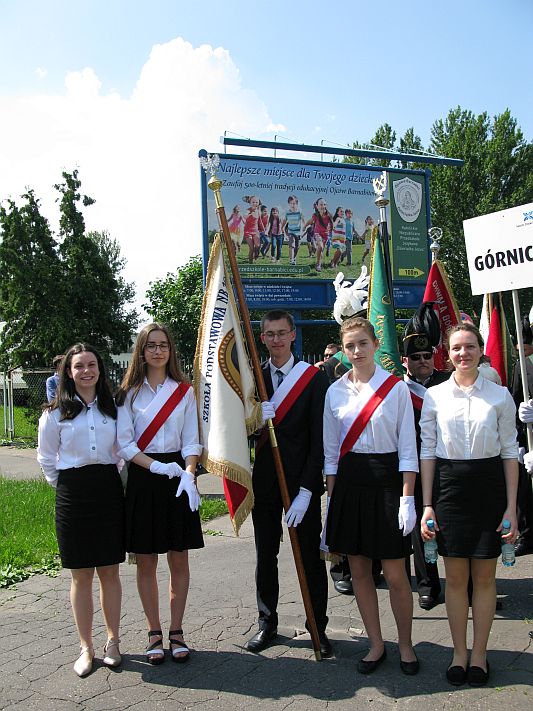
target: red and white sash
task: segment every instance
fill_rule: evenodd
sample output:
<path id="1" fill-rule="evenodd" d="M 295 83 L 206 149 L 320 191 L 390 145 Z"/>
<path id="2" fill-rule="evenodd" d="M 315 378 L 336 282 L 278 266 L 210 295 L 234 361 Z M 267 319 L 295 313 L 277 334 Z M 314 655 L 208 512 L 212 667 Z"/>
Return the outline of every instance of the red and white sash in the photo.
<path id="1" fill-rule="evenodd" d="M 273 422 L 274 426 L 278 426 L 283 420 L 294 404 L 310 382 L 320 372 L 317 368 L 303 361 L 298 361 L 284 378 L 281 384 L 276 390 L 270 400 L 274 405 L 276 409 L 276 413 Z M 265 444 L 268 437 L 268 429 L 265 426 L 256 444 L 256 452 Z"/>
<path id="2" fill-rule="evenodd" d="M 419 412 L 422 408 L 424 398 L 427 391 L 427 388 L 423 385 L 411 379 L 408 375 L 404 375 L 404 381 L 407 385 L 409 389 L 413 405 Z"/>
<path id="3" fill-rule="evenodd" d="M 142 434 L 138 438 L 137 445 L 141 451 L 144 451 L 149 444 L 185 395 L 191 386 L 186 383 L 177 383 L 172 380 L 167 380 L 159 390 L 150 404 L 140 416 L 136 424 L 137 430 L 142 430 Z"/>
<path id="4" fill-rule="evenodd" d="M 360 402 L 360 407 L 354 412 L 355 418 L 346 435 L 341 445 L 339 459 L 351 450 L 366 427 L 372 415 L 388 394 L 392 389 L 401 380 L 397 376 L 390 374 L 367 399 L 364 403 Z"/>

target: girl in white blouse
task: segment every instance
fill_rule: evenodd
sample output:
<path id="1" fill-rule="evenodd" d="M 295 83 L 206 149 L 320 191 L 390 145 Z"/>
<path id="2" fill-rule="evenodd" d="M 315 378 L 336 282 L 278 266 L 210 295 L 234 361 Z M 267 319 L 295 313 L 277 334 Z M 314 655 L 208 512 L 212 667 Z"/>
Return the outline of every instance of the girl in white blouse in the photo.
<path id="1" fill-rule="evenodd" d="M 486 649 L 496 605 L 495 571 L 497 558 L 500 553 L 502 523 L 505 518 L 511 522 L 511 531 L 504 536 L 507 542 L 514 543 L 517 534 L 516 499 L 518 472 L 514 401 L 506 389 L 482 377 L 477 369 L 483 352 L 483 339 L 474 324 L 463 323 L 451 328 L 449 335 L 449 356 L 455 369 L 449 380 L 428 390 L 425 396 L 420 420 L 421 434 L 421 464 L 424 510 L 421 522 L 422 537 L 426 540 L 436 535 L 427 528 L 428 519 L 434 520 L 439 553 L 443 556 L 446 574 L 446 605 L 454 649 L 453 658 L 446 672 L 447 680 L 455 686 L 467 682 L 473 687 L 487 684 L 489 672 Z M 472 609 L 473 625 L 473 645 L 469 661 L 466 640 L 468 609 L 467 585 L 470 573 L 473 581 Z"/>
<path id="2" fill-rule="evenodd" d="M 327 519 L 326 541 L 331 551 L 347 554 L 357 602 L 370 643 L 370 650 L 357 666 L 359 673 L 372 674 L 387 656 L 381 630 L 377 596 L 372 575 L 372 558 L 382 559 L 383 571 L 389 587 L 391 604 L 397 625 L 401 671 L 409 676 L 418 673 L 419 664 L 411 642 L 413 603 L 412 594 L 405 570 L 405 558 L 411 552 L 410 535 L 416 521 L 413 492 L 418 465 L 414 416 L 409 391 L 406 384 L 377 365 L 374 358 L 379 346 L 372 324 L 366 319 L 355 317 L 343 322 L 341 329 L 342 348 L 353 368 L 330 386 L 326 396 L 324 411 L 324 469 L 330 501 Z"/>
<path id="3" fill-rule="evenodd" d="M 68 350 L 62 363 L 56 396 L 43 413 L 39 421 L 37 457 L 48 483 L 56 488 L 56 532 L 63 567 L 71 569 L 71 603 L 80 639 L 81 653 L 73 668 L 79 676 L 86 676 L 92 669 L 94 654 L 92 635 L 93 607 L 92 586 L 95 568 L 99 579 L 101 604 L 108 636 L 103 661 L 109 666 L 118 666 L 121 661 L 118 638 L 121 604 L 121 588 L 118 565 L 125 559 L 124 538 L 124 502 L 123 489 L 117 468 L 116 439 L 116 408 L 107 382 L 101 356 L 90 346 L 79 342 Z"/>
<path id="4" fill-rule="evenodd" d="M 184 641 L 182 625 L 189 584 L 188 550 L 204 547 L 198 510 L 199 498 L 194 477 L 198 458 L 202 450 L 199 440 L 196 403 L 193 391 L 179 367 L 174 342 L 167 328 L 156 322 L 143 327 L 137 339 L 131 362 L 117 396 L 119 455 L 129 462 L 126 498 L 126 549 L 136 555 L 138 589 L 148 625 L 147 662 L 160 665 L 164 660 L 157 576 L 158 554 L 166 552 L 170 575 L 170 620 L 169 643 L 172 661 L 183 663 L 189 659 L 189 649 Z"/>

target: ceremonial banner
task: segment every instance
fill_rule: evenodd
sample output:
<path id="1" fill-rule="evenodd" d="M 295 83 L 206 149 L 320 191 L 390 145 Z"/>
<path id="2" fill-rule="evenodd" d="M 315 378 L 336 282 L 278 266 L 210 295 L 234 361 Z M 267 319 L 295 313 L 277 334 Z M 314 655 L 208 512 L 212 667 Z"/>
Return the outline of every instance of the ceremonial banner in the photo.
<path id="1" fill-rule="evenodd" d="M 383 368 L 393 374 L 403 378 L 404 371 L 398 347 L 398 341 L 395 324 L 395 317 L 388 288 L 382 246 L 378 234 L 378 228 L 374 227 L 372 238 L 372 248 L 371 277 L 369 286 L 368 311 L 368 320 L 373 324 L 380 346 L 375 355 L 375 360 Z"/>
<path id="2" fill-rule="evenodd" d="M 236 536 L 253 506 L 253 497 L 248 436 L 262 425 L 261 408 L 255 397 L 255 384 L 244 343 L 238 312 L 229 278 L 225 268 L 221 240 L 217 234 L 210 256 L 194 365 L 194 384 L 199 416 L 200 441 L 203 446 L 201 462 L 207 471 L 222 477 L 230 515 Z"/>
<path id="3" fill-rule="evenodd" d="M 432 263 L 423 299 L 424 302 L 434 302 L 434 309 L 439 319 L 441 331 L 441 339 L 436 351 L 434 360 L 436 369 L 441 370 L 446 369 L 447 355 L 446 349 L 444 345 L 446 338 L 447 331 L 453 326 L 460 322 L 459 312 L 450 282 L 444 266 L 438 259 Z"/>
<path id="4" fill-rule="evenodd" d="M 513 347 L 502 301 L 501 293 L 484 296 L 482 317 L 480 323 L 480 331 L 485 341 L 485 353 L 490 359 L 492 367 L 496 369 L 501 379 L 503 386 L 507 386 L 512 375 L 513 363 Z"/>

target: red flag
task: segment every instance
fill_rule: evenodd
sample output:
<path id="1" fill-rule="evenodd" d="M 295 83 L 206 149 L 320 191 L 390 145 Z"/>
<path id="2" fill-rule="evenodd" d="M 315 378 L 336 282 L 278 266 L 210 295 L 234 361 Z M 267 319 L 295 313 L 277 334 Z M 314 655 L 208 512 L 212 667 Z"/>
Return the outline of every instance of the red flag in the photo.
<path id="1" fill-rule="evenodd" d="M 513 349 L 509 330 L 503 306 L 501 293 L 491 295 L 493 306 L 490 316 L 490 321 L 488 334 L 485 346 L 485 353 L 490 359 L 491 366 L 496 369 L 502 381 L 502 385 L 507 386 L 512 373 L 513 363 Z"/>
<path id="2" fill-rule="evenodd" d="M 435 354 L 435 367 L 440 370 L 446 369 L 447 352 L 444 346 L 445 339 L 447 332 L 451 327 L 460 322 L 459 312 L 450 282 L 444 266 L 438 259 L 432 263 L 424 295 L 423 301 L 429 301 L 434 302 L 434 309 L 439 319 L 441 331 L 441 339 Z"/>

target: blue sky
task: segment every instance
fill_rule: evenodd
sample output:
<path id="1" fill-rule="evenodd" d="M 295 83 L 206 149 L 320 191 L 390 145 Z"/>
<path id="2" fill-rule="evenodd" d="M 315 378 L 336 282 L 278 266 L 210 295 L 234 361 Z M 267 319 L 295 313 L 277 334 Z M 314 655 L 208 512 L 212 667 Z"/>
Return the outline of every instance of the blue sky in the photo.
<path id="1" fill-rule="evenodd" d="M 0 198 L 18 195 L 27 184 L 35 188 L 54 222 L 52 184 L 59 179 L 61 170 L 79 167 L 84 188 L 98 201 L 85 215 L 90 229 L 107 229 L 120 241 L 129 262 L 127 276 L 137 282 L 140 304 L 148 282 L 163 276 L 200 250 L 199 190 L 196 157 L 198 148 L 219 149 L 218 138 L 225 130 L 267 140 L 277 134 L 295 142 L 341 144 L 368 140 L 381 123 L 390 122 L 399 137 L 412 125 L 427 146 L 432 123 L 456 106 L 496 115 L 508 107 L 529 141 L 533 139 L 533 116 L 530 86 L 533 66 L 532 53 L 523 35 L 533 20 L 532 0 L 458 0 L 367 3 L 357 0 L 326 3 L 309 0 L 241 2 L 145 0 L 0 0 Z M 150 234 L 150 249 L 146 253 L 146 233 Z"/>

